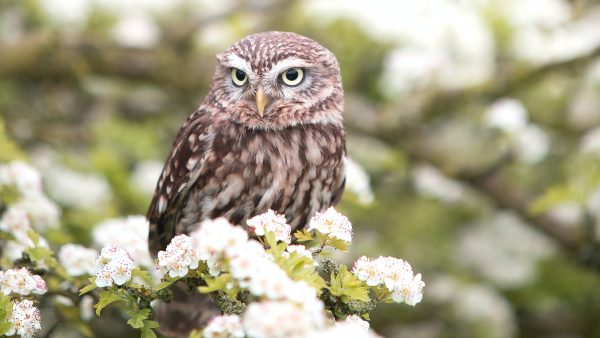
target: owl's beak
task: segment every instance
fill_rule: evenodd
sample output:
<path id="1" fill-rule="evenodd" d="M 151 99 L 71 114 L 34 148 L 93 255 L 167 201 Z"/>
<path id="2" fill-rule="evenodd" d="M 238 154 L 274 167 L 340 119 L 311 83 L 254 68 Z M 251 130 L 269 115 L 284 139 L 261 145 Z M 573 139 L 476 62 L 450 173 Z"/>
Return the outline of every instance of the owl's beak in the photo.
<path id="1" fill-rule="evenodd" d="M 259 86 L 257 90 L 256 95 L 256 104 L 258 111 L 259 115 L 262 117 L 264 113 L 264 110 L 269 101 L 269 100 L 268 96 L 264 94 L 263 86 Z"/>

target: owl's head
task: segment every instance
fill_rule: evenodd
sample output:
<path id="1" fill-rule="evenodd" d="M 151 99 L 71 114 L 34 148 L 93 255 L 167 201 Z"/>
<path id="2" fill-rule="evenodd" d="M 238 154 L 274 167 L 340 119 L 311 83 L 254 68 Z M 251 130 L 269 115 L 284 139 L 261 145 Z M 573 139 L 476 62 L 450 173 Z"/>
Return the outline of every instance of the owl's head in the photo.
<path id="1" fill-rule="evenodd" d="M 343 93 L 338 63 L 333 53 L 309 38 L 291 32 L 265 32 L 248 36 L 233 45 L 223 53 L 217 56 L 218 62 L 207 104 L 217 105 L 220 112 L 219 118 L 257 129 L 279 129 L 302 124 L 342 124 Z"/>

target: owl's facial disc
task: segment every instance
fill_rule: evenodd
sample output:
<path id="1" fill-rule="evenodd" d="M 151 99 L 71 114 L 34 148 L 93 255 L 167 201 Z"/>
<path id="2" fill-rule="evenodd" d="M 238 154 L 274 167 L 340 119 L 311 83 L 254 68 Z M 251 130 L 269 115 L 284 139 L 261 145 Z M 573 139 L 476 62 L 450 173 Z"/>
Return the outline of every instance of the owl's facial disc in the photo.
<path id="1" fill-rule="evenodd" d="M 250 36 L 237 42 L 217 57 L 219 64 L 216 71 L 209 99 L 213 100 L 216 112 L 220 112 L 219 118 L 247 126 L 252 129 L 278 129 L 301 125 L 325 123 L 342 124 L 343 94 L 338 63 L 333 54 L 315 41 L 293 33 L 277 32 L 265 32 Z"/>

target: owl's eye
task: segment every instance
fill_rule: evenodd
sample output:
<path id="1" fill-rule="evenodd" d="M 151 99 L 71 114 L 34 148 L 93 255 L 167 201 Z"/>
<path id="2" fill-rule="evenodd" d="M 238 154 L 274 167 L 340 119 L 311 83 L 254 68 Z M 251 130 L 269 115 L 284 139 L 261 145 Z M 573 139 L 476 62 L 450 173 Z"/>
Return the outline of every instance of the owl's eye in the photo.
<path id="1" fill-rule="evenodd" d="M 281 78 L 284 83 L 289 86 L 295 86 L 301 83 L 304 77 L 304 71 L 302 68 L 294 67 L 296 68 L 291 68 L 287 70 L 281 74 Z"/>
<path id="2" fill-rule="evenodd" d="M 241 70 L 236 68 L 232 68 L 231 71 L 231 77 L 234 84 L 235 85 L 239 87 L 243 86 L 247 81 L 248 77 L 247 77 L 246 73 Z"/>

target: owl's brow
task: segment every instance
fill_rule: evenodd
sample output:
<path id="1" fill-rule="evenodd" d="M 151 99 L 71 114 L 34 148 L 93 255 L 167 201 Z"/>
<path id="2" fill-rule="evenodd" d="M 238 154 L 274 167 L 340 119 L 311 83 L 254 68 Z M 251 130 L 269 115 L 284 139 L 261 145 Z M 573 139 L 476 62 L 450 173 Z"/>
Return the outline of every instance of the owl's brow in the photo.
<path id="1" fill-rule="evenodd" d="M 243 71 L 247 74 L 252 74 L 252 69 L 250 64 L 244 59 L 234 54 L 229 54 L 224 62 L 223 61 L 223 66 L 239 69 Z"/>
<path id="2" fill-rule="evenodd" d="M 274 64 L 271 68 L 266 74 L 266 78 L 276 78 L 282 72 L 290 68 L 297 67 L 306 68 L 312 66 L 312 64 L 304 59 L 296 58 L 288 58 L 280 61 Z"/>

